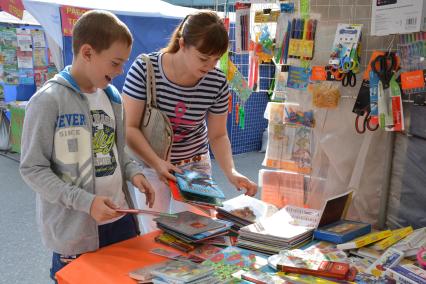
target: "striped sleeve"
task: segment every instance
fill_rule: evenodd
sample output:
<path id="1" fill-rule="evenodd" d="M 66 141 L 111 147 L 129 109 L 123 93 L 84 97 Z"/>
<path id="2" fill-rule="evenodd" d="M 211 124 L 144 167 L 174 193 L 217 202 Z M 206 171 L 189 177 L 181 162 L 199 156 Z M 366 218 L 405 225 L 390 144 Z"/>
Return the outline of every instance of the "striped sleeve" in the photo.
<path id="1" fill-rule="evenodd" d="M 223 79 L 223 83 L 219 89 L 219 91 L 214 104 L 209 108 L 209 112 L 216 114 L 222 114 L 227 113 L 228 109 L 228 99 L 230 94 L 229 89 L 229 88 L 226 77 L 224 75 L 220 70 L 220 78 Z"/>
<path id="2" fill-rule="evenodd" d="M 140 58 L 137 58 L 129 69 L 124 83 L 123 89 L 123 93 L 136 99 L 142 100 L 146 100 L 146 88 L 145 84 L 146 74 L 146 66 Z"/>

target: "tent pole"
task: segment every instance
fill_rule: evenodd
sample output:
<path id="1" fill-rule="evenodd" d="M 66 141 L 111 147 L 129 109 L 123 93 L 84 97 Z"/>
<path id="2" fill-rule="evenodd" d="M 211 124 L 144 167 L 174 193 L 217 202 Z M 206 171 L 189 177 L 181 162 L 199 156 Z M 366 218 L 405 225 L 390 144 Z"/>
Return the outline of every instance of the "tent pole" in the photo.
<path id="1" fill-rule="evenodd" d="M 383 188 L 381 194 L 379 211 L 378 222 L 378 229 L 384 229 L 386 225 L 387 213 L 388 203 L 391 183 L 390 181 L 392 173 L 392 169 L 393 155 L 395 140 L 395 132 L 390 132 L 388 136 L 387 143 L 388 145 L 386 155 L 385 157 L 384 180 Z"/>

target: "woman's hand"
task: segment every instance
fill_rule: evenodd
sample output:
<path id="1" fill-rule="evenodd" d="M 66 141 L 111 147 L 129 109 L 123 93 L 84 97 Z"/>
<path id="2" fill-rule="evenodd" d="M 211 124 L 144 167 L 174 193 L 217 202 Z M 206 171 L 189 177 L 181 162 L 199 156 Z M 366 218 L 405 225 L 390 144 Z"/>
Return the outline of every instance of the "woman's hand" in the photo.
<path id="1" fill-rule="evenodd" d="M 144 175 L 140 174 L 136 174 L 132 179 L 132 184 L 139 189 L 140 192 L 145 194 L 146 198 L 146 205 L 148 205 L 150 209 L 151 207 L 152 209 L 155 199 L 155 192 L 151 185 L 147 180 Z"/>
<path id="2" fill-rule="evenodd" d="M 246 190 L 245 194 L 250 196 L 254 196 L 257 192 L 257 184 L 238 172 L 234 169 L 228 177 L 229 182 L 233 184 L 237 189 L 238 190 L 244 189 Z"/>
<path id="3" fill-rule="evenodd" d="M 171 180 L 176 181 L 176 177 L 171 173 L 173 172 L 182 173 L 182 170 L 175 166 L 169 162 L 161 159 L 159 159 L 155 164 L 153 167 L 156 171 L 160 180 L 166 184 L 168 185 L 168 180 Z"/>

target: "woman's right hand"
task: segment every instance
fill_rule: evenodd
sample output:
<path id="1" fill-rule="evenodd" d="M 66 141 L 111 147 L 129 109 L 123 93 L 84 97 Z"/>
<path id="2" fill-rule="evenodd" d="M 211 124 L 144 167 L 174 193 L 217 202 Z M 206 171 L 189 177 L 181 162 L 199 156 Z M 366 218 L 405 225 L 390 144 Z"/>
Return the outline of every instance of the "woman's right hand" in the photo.
<path id="1" fill-rule="evenodd" d="M 159 159 L 155 164 L 153 167 L 157 173 L 159 177 L 160 180 L 166 184 L 168 184 L 168 180 L 171 180 L 176 181 L 176 177 L 171 173 L 173 172 L 182 173 L 182 170 L 176 166 L 175 166 L 168 161 L 163 160 Z"/>

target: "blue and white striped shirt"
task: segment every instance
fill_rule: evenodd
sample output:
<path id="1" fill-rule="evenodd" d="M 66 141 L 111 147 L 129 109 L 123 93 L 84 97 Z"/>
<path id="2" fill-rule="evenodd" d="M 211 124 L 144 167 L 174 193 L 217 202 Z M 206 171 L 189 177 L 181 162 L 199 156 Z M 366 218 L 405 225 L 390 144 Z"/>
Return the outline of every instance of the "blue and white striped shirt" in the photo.
<path id="1" fill-rule="evenodd" d="M 172 125 L 174 134 L 174 139 L 171 154 L 171 163 L 176 162 L 196 156 L 208 153 L 208 145 L 206 119 L 208 112 L 215 114 L 226 114 L 228 107 L 228 100 L 229 92 L 226 77 L 220 70 L 216 68 L 207 73 L 194 87 L 182 87 L 168 80 L 164 73 L 161 62 L 163 53 L 151 53 L 149 55 L 153 66 L 156 79 L 157 101 L 157 107 L 168 116 Z M 128 72 L 126 78 L 123 88 L 123 93 L 136 99 L 142 100 L 146 100 L 146 67 L 142 59 L 138 58 L 134 62 Z"/>

